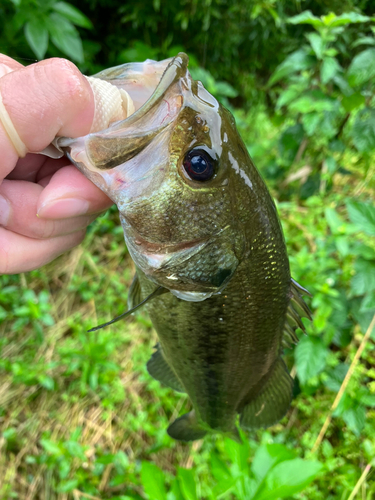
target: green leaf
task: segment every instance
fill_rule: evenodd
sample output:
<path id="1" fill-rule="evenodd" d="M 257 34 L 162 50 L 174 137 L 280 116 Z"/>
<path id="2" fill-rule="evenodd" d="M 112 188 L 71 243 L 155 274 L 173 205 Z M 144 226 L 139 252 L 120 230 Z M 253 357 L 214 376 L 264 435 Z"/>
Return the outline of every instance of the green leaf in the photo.
<path id="1" fill-rule="evenodd" d="M 360 258 L 355 262 L 354 266 L 356 273 L 354 277 L 352 278 L 351 289 L 354 295 L 357 296 L 363 295 L 375 289 L 375 261 L 370 261 Z"/>
<path id="2" fill-rule="evenodd" d="M 371 236 L 375 236 L 375 206 L 367 203 L 350 200 L 346 204 L 347 209 L 349 217 L 352 223 L 360 230 L 366 233 Z"/>
<path id="3" fill-rule="evenodd" d="M 304 460 L 300 458 L 295 459 L 282 462 L 275 466 L 266 477 L 265 483 L 256 496 L 256 500 L 274 500 L 291 496 L 301 491 L 316 478 L 319 473 L 323 468 L 323 464 L 317 461 Z"/>
<path id="4" fill-rule="evenodd" d="M 167 496 L 165 487 L 164 478 L 163 472 L 154 464 L 150 462 L 144 461 L 142 462 L 141 477 L 141 481 L 145 492 L 151 500 L 166 500 Z"/>
<path id="5" fill-rule="evenodd" d="M 324 45 L 322 37 L 317 33 L 312 32 L 314 33 L 310 33 L 306 34 L 306 38 L 309 40 L 310 44 L 318 59 L 321 59 L 323 55 L 323 51 Z"/>
<path id="6" fill-rule="evenodd" d="M 366 388 L 364 391 L 365 392 L 361 392 L 360 397 L 360 403 L 363 405 L 368 406 L 372 408 L 375 408 L 375 394 L 371 394 Z"/>
<path id="7" fill-rule="evenodd" d="M 321 68 L 320 72 L 321 80 L 324 85 L 334 78 L 341 68 L 338 62 L 335 58 L 331 57 L 324 57 Z"/>
<path id="8" fill-rule="evenodd" d="M 307 113 L 302 115 L 302 121 L 304 129 L 309 137 L 311 137 L 316 131 L 317 130 L 322 118 L 321 113 L 311 112 L 312 113 Z"/>
<path id="9" fill-rule="evenodd" d="M 345 226 L 345 222 L 333 208 L 327 207 L 325 210 L 325 217 L 328 224 L 333 234 L 338 234 L 342 233 Z"/>
<path id="10" fill-rule="evenodd" d="M 365 102 L 365 98 L 361 93 L 357 92 L 347 96 L 343 96 L 342 100 L 342 104 L 344 108 L 347 112 L 350 112 L 362 106 Z"/>
<path id="11" fill-rule="evenodd" d="M 47 452 L 51 455 L 57 456 L 61 456 L 63 453 L 61 446 L 54 442 L 48 439 L 42 439 L 41 438 L 40 443 Z"/>
<path id="12" fill-rule="evenodd" d="M 258 483 L 262 481 L 267 474 L 269 470 L 277 464 L 283 461 L 293 459 L 295 456 L 294 452 L 287 448 L 283 445 L 279 444 L 266 444 L 268 445 L 261 446 L 257 449 L 251 466 L 252 471 Z"/>
<path id="13" fill-rule="evenodd" d="M 358 151 L 364 153 L 368 153 L 372 152 L 375 148 L 375 109 L 365 108 L 357 113 L 354 123 L 352 127 L 351 134 L 353 142 Z"/>
<path id="14" fill-rule="evenodd" d="M 194 472 L 190 469 L 179 468 L 178 469 L 178 475 L 177 473 L 180 488 L 185 500 L 198 500 L 196 490 L 196 484 L 194 476 Z"/>
<path id="15" fill-rule="evenodd" d="M 282 106 L 287 105 L 291 102 L 297 97 L 301 94 L 301 86 L 299 85 L 290 85 L 282 92 L 281 93 L 277 101 L 276 108 L 277 109 L 279 110 Z"/>
<path id="16" fill-rule="evenodd" d="M 325 368 L 328 350 L 320 338 L 312 337 L 303 337 L 297 346 L 295 354 L 297 373 L 302 385 L 305 385 L 309 379 L 317 375 Z"/>
<path id="17" fill-rule="evenodd" d="M 93 24 L 91 22 L 82 12 L 72 5 L 63 1 L 59 1 L 53 5 L 53 10 L 63 15 L 63 16 L 74 24 L 81 27 L 91 29 L 93 28 Z"/>
<path id="18" fill-rule="evenodd" d="M 57 13 L 50 13 L 48 20 L 48 30 L 51 36 L 51 39 L 55 46 L 72 59 L 77 62 L 82 63 L 84 59 L 81 39 L 76 29 L 71 22 L 64 17 Z"/>
<path id="19" fill-rule="evenodd" d="M 119 59 L 122 62 L 143 61 L 147 59 L 157 59 L 158 55 L 158 50 L 146 44 L 141 41 L 135 41 L 132 46 L 125 49 L 120 52 Z"/>
<path id="20" fill-rule="evenodd" d="M 375 249 L 360 242 L 356 242 L 352 249 L 353 256 L 354 255 L 356 255 L 362 257 L 367 260 L 375 260 Z"/>
<path id="21" fill-rule="evenodd" d="M 335 17 L 335 19 L 329 24 L 332 28 L 333 27 L 341 26 L 353 23 L 360 23 L 367 22 L 371 20 L 370 17 L 354 12 L 348 12 L 350 13 L 345 13 Z"/>
<path id="22" fill-rule="evenodd" d="M 175 477 L 171 485 L 171 499 L 169 499 L 169 494 L 168 496 L 168 500 L 185 500 L 182 494 L 178 479 L 179 478 Z"/>
<path id="23" fill-rule="evenodd" d="M 43 59 L 47 50 L 48 46 L 48 31 L 46 27 L 45 23 L 43 19 L 34 18 L 25 25 L 25 36 L 28 43 L 38 59 Z"/>
<path id="24" fill-rule="evenodd" d="M 49 376 L 44 374 L 45 375 L 41 375 L 38 379 L 39 383 L 45 388 L 50 391 L 53 391 L 55 388 L 55 383 L 53 378 Z"/>
<path id="25" fill-rule="evenodd" d="M 324 385 L 329 389 L 334 392 L 338 392 L 347 373 L 349 367 L 346 363 L 341 363 L 334 368 L 328 371 L 327 375 L 328 375 L 327 379 L 324 381 Z"/>
<path id="26" fill-rule="evenodd" d="M 304 136 L 304 132 L 303 128 L 300 123 L 292 126 L 285 130 L 279 139 L 279 146 L 280 154 L 285 157 L 291 162 L 294 158 L 296 153 Z"/>
<path id="27" fill-rule="evenodd" d="M 341 416 L 350 430 L 352 430 L 356 436 L 360 436 L 361 432 L 365 426 L 366 416 L 366 410 L 364 406 L 360 404 L 356 401 L 351 398 L 350 399 L 352 402 L 352 407 L 349 408 L 342 412 Z"/>
<path id="28" fill-rule="evenodd" d="M 293 101 L 289 106 L 290 110 L 298 113 L 302 113 L 321 112 L 334 111 L 337 107 L 337 101 L 328 97 L 324 93 L 317 90 L 310 90 L 305 92 L 298 98 Z"/>
<path id="29" fill-rule="evenodd" d="M 325 159 L 325 163 L 327 168 L 328 173 L 331 175 L 333 175 L 337 169 L 337 163 L 334 157 L 333 157 L 330 156 Z"/>
<path id="30" fill-rule="evenodd" d="M 223 460 L 222 461 L 216 453 L 212 453 L 210 463 L 211 461 L 211 468 L 212 474 L 217 481 L 219 481 L 224 478 L 229 480 L 230 476 L 230 470 Z"/>
<path id="31" fill-rule="evenodd" d="M 375 77 L 375 48 L 371 48 L 363 51 L 354 57 L 349 67 L 348 72 L 348 79 L 349 83 L 353 86 L 360 86 L 367 82 Z"/>
<path id="32" fill-rule="evenodd" d="M 354 48 L 361 45 L 375 45 L 375 39 L 374 37 L 364 36 L 365 37 L 361 37 L 353 42 L 351 46 Z"/>
<path id="33" fill-rule="evenodd" d="M 224 443 L 226 452 L 232 462 L 237 465 L 238 469 L 244 471 L 248 472 L 248 459 L 250 451 L 249 448 L 248 443 L 241 444 L 229 438 L 226 438 Z"/>
<path id="34" fill-rule="evenodd" d="M 216 93 L 219 95 L 228 97 L 233 98 L 238 96 L 238 91 L 227 82 L 221 81 L 217 82 L 216 83 Z"/>
<path id="35" fill-rule="evenodd" d="M 360 311 L 361 312 L 366 313 L 366 312 L 375 310 L 375 290 L 373 290 L 373 291 L 367 294 L 364 298 L 361 304 Z"/>
<path id="36" fill-rule="evenodd" d="M 344 96 L 349 96 L 353 94 L 353 90 L 352 88 L 344 77 L 340 74 L 336 74 L 333 79 L 334 83 L 338 86 L 341 92 Z"/>
<path id="37" fill-rule="evenodd" d="M 214 487 L 212 491 L 213 494 L 215 499 L 220 496 L 225 494 L 234 489 L 239 479 L 238 477 L 222 477 Z"/>
<path id="38" fill-rule="evenodd" d="M 324 25 L 321 19 L 315 16 L 308 10 L 309 11 L 305 11 L 298 15 L 288 18 L 287 21 L 288 22 L 292 24 L 309 24 L 315 26 L 322 26 Z"/>
<path id="39" fill-rule="evenodd" d="M 307 53 L 306 49 L 301 49 L 291 54 L 278 66 L 268 82 L 269 87 L 274 84 L 283 78 L 299 71 L 305 70 L 311 68 L 314 64 L 316 60 L 314 61 L 315 58 Z"/>
<path id="40" fill-rule="evenodd" d="M 373 318 L 375 310 L 361 311 L 361 307 L 363 302 L 363 297 L 359 297 L 352 300 L 351 307 L 351 314 L 356 322 L 358 323 L 361 329 L 362 333 L 366 332 Z M 375 332 L 374 329 L 371 335 L 372 340 L 375 340 Z M 369 292 L 367 293 L 372 293 L 372 290 Z"/>
<path id="41" fill-rule="evenodd" d="M 58 486 L 57 491 L 61 493 L 67 493 L 72 491 L 77 487 L 79 482 L 78 479 L 70 479 L 72 480 L 62 481 L 60 482 Z"/>

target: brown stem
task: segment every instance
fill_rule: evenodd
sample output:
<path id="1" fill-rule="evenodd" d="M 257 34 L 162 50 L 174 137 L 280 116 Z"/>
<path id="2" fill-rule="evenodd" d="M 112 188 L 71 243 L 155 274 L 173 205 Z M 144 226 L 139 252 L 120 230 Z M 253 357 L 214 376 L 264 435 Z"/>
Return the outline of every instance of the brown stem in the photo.
<path id="1" fill-rule="evenodd" d="M 312 453 L 316 451 L 320 445 L 329 426 L 332 419 L 332 414 L 337 407 L 352 376 L 359 360 L 375 325 L 375 313 L 373 318 L 359 346 L 351 364 L 333 403 L 324 423 L 314 444 L 312 449 Z"/>

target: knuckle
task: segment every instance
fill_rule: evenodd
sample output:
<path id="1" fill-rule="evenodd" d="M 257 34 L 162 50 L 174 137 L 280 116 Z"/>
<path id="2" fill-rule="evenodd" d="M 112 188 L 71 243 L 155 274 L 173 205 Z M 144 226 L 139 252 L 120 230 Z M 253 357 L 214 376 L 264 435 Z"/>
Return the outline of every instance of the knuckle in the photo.
<path id="1" fill-rule="evenodd" d="M 72 245 L 71 248 L 72 248 L 80 244 L 84 240 L 86 233 L 86 229 L 78 231 L 74 235 L 74 237 L 72 241 Z"/>
<path id="2" fill-rule="evenodd" d="M 52 92 L 64 100 L 69 99 L 69 100 L 73 99 L 74 100 L 79 97 L 84 93 L 84 77 L 73 63 L 65 59 L 59 58 L 54 58 L 46 61 L 46 65 L 40 66 L 43 68 L 42 73 L 46 72 L 48 74 L 49 80 L 52 84 L 50 87 Z"/>
<path id="3" fill-rule="evenodd" d="M 38 227 L 37 232 L 37 233 L 34 237 L 35 239 L 35 236 L 39 239 L 41 239 L 45 240 L 50 239 L 56 236 L 57 231 L 56 222 L 52 220 L 50 221 L 45 221 L 42 225 Z"/>

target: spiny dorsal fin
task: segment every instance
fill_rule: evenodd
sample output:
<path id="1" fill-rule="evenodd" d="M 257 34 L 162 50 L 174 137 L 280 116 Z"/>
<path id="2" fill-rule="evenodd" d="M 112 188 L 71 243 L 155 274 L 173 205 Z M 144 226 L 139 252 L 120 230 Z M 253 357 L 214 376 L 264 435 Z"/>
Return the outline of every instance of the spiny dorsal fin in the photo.
<path id="1" fill-rule="evenodd" d="M 312 320 L 311 312 L 307 305 L 302 298 L 301 294 L 311 295 L 308 291 L 296 282 L 295 280 L 291 279 L 291 296 L 289 305 L 287 311 L 286 319 L 284 327 L 282 343 L 284 347 L 290 348 L 291 344 L 298 344 L 298 338 L 294 331 L 298 328 L 301 328 L 304 333 L 306 333 L 305 327 L 301 320 L 302 316 Z"/>

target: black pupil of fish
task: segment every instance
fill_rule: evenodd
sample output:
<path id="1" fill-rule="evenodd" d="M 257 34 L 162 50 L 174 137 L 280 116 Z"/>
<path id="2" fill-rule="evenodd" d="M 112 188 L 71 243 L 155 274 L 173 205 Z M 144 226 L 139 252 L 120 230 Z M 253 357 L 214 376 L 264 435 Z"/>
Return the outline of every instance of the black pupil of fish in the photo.
<path id="1" fill-rule="evenodd" d="M 204 181 L 210 179 L 213 175 L 214 171 L 213 160 L 209 156 L 209 155 L 202 152 L 195 151 L 187 154 L 184 160 L 183 165 L 186 172 L 191 179 Z"/>

